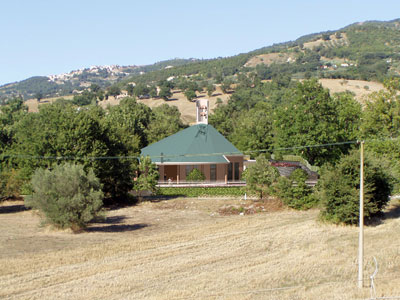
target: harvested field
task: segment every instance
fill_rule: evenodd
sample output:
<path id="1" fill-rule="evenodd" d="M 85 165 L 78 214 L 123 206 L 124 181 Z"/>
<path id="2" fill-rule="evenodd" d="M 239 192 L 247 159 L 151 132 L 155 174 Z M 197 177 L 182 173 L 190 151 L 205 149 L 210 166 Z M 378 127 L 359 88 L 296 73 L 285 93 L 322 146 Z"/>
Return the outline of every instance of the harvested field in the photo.
<path id="1" fill-rule="evenodd" d="M 364 282 L 366 286 L 362 291 L 356 287 L 358 230 L 354 227 L 345 227 L 322 224 L 317 221 L 318 210 L 302 212 L 285 210 L 244 215 L 220 215 L 217 210 L 228 205 L 245 206 L 252 203 L 230 199 L 173 199 L 156 202 L 145 202 L 135 206 L 109 210 L 105 222 L 92 224 L 86 232 L 78 234 L 41 227 L 38 216 L 32 211 L 24 210 L 23 202 L 7 202 L 0 205 L 0 298 L 5 299 L 362 299 L 369 298 L 369 281 Z M 388 212 L 383 223 L 365 229 L 365 279 L 373 272 L 372 255 L 379 261 L 379 272 L 375 281 L 378 296 L 400 296 L 400 242 L 398 238 L 400 231 L 400 206 L 397 202 Z"/>
<path id="2" fill-rule="evenodd" d="M 367 96 L 373 92 L 377 92 L 384 88 L 382 84 L 377 82 L 357 80 L 332 79 L 331 79 L 320 79 L 319 81 L 324 88 L 328 88 L 331 94 L 343 92 L 348 91 L 355 93 L 355 99 L 361 103 L 364 103 Z"/>
<path id="3" fill-rule="evenodd" d="M 25 100 L 25 105 L 27 105 L 29 113 L 30 112 L 38 112 L 39 110 L 39 105 L 47 104 L 55 102 L 58 99 L 63 98 L 67 100 L 72 100 L 73 96 L 65 96 L 61 97 L 55 97 L 43 99 L 40 102 L 35 99 L 30 99 L 26 101 Z"/>
<path id="4" fill-rule="evenodd" d="M 311 49 L 315 48 L 313 47 L 322 46 L 320 45 L 327 47 L 334 47 L 338 45 L 347 45 L 349 42 L 346 33 L 341 33 L 341 38 L 337 39 L 336 35 L 330 35 L 329 37 L 330 39 L 326 41 L 325 41 L 322 39 L 317 39 L 317 40 L 305 43 L 304 44 L 304 48 Z"/>

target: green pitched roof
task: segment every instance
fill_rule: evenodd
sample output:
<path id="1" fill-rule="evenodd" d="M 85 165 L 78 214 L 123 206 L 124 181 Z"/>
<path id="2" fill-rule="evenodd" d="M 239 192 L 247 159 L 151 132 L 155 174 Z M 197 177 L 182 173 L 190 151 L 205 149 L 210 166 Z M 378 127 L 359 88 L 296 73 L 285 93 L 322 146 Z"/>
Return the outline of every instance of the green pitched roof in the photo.
<path id="1" fill-rule="evenodd" d="M 207 124 L 198 124 L 187 128 L 175 134 L 161 140 L 146 147 L 141 150 L 141 154 L 145 156 L 149 156 L 154 163 L 191 163 L 227 163 L 227 161 L 224 157 L 224 155 L 244 155 L 235 147 L 212 126 Z"/>

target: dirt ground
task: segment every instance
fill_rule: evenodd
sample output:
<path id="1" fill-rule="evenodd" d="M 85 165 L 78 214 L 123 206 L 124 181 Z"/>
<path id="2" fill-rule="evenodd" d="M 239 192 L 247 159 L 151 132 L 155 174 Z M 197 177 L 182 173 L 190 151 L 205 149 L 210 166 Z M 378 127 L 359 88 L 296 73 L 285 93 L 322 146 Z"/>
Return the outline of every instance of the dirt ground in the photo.
<path id="1" fill-rule="evenodd" d="M 0 299 L 365 299 L 370 297 L 369 277 L 375 269 L 371 256 L 378 258 L 379 270 L 375 282 L 377 296 L 400 296 L 400 203 L 396 202 L 389 209 L 383 221 L 365 229 L 365 289 L 357 289 L 357 258 L 358 228 L 328 225 L 318 222 L 318 210 L 299 212 L 286 209 L 271 211 L 267 205 L 260 205 L 266 208 L 253 214 L 231 214 L 220 214 L 221 209 L 249 207 L 255 204 L 238 199 L 178 199 L 144 202 L 139 205 L 108 210 L 105 221 L 91 224 L 85 232 L 74 234 L 68 231 L 58 231 L 40 225 L 40 219 L 33 211 L 25 210 L 22 202 L 7 202 L 0 204 Z"/>

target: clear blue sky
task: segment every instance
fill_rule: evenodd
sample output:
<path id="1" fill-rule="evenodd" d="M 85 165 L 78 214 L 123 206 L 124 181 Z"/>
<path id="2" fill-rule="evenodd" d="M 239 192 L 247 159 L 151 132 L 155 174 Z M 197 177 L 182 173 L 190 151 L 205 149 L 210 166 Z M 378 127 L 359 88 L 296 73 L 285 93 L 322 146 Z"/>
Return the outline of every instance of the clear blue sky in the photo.
<path id="1" fill-rule="evenodd" d="M 182 0 L 159 1 L 153 0 L 95 0 L 34 0 L 3 0 L 0 6 L 0 85 L 25 79 L 32 76 L 57 74 L 95 65 L 142 65 L 177 57 L 182 58 L 209 58 L 229 56 L 286 41 L 293 40 L 305 34 L 338 29 L 355 22 L 370 20 L 380 20 L 384 21 L 400 18 L 400 0 L 340 0 L 332 1 L 310 0 L 287 1 L 249 0 L 202 0 L 198 1 Z"/>

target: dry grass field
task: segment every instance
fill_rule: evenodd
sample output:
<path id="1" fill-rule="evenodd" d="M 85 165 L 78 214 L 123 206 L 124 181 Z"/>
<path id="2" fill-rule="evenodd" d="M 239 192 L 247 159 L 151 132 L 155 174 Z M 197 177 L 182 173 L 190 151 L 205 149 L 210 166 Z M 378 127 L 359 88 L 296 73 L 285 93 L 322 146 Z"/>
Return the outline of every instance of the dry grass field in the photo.
<path id="1" fill-rule="evenodd" d="M 173 96 L 167 101 L 158 98 L 153 100 L 153 98 L 149 99 L 138 100 L 139 103 L 142 103 L 152 108 L 159 106 L 165 103 L 169 105 L 172 105 L 177 107 L 181 113 L 181 118 L 184 123 L 188 124 L 195 123 L 196 119 L 196 106 L 195 102 L 189 102 L 182 92 L 178 91 L 174 91 Z M 231 94 L 224 94 L 221 89 L 219 85 L 216 86 L 216 90 L 210 98 L 206 92 L 200 93 L 197 92 L 197 96 L 199 99 L 204 98 L 209 99 L 209 105 L 211 112 L 217 105 L 217 99 L 220 97 L 223 103 L 227 103 L 227 102 Z M 28 112 L 38 112 L 39 106 L 40 105 L 52 103 L 61 97 L 56 97 L 54 98 L 50 98 L 42 99 L 40 103 L 35 99 L 28 99 L 25 103 L 28 107 Z M 111 95 L 108 100 L 99 101 L 99 105 L 104 108 L 109 105 L 113 106 L 119 104 L 121 99 L 117 99 Z M 73 96 L 66 96 L 62 98 L 69 100 L 73 98 Z"/>
<path id="2" fill-rule="evenodd" d="M 38 99 L 27 99 L 29 100 L 25 101 L 25 105 L 29 106 L 28 107 L 28 111 L 31 112 L 38 112 L 39 110 L 39 105 L 47 104 L 55 102 L 57 99 L 62 98 L 66 99 L 67 100 L 72 100 L 73 96 L 64 96 L 62 97 L 58 97 L 46 98 L 41 100 L 40 103 L 36 100 Z"/>
<path id="3" fill-rule="evenodd" d="M 358 228 L 329 225 L 317 222 L 318 210 L 302 212 L 285 210 L 247 215 L 222 215 L 217 212 L 228 204 L 245 205 L 244 201 L 231 199 L 185 199 L 181 198 L 156 202 L 144 202 L 136 206 L 107 210 L 105 222 L 91 224 L 87 230 L 77 235 L 67 231 L 56 231 L 42 226 L 35 212 L 24 210 L 23 202 L 6 202 L 0 205 L 0 299 L 366 299 L 370 297 L 369 280 L 365 281 L 365 289 L 356 288 Z M 373 272 L 372 255 L 378 259 L 379 271 L 376 281 L 377 296 L 400 296 L 400 205 L 397 201 L 389 210 L 383 222 L 365 229 L 365 279 Z"/>
<path id="4" fill-rule="evenodd" d="M 321 38 L 311 42 L 304 43 L 304 48 L 313 49 L 313 48 L 321 45 L 329 47 L 329 46 L 333 46 L 337 44 L 348 44 L 349 42 L 346 33 L 341 33 L 341 38 L 337 39 L 336 35 L 331 35 L 329 36 L 330 40 L 326 41 L 325 41 L 322 39 Z"/>
<path id="5" fill-rule="evenodd" d="M 330 79 L 320 79 L 319 81 L 324 88 L 328 88 L 331 94 L 343 92 L 347 91 L 354 92 L 356 100 L 360 102 L 360 103 L 364 103 L 367 96 L 373 92 L 376 92 L 384 88 L 383 84 L 376 82 L 357 80 Z"/>
<path id="6" fill-rule="evenodd" d="M 259 64 L 264 64 L 268 66 L 274 63 L 281 63 L 294 62 L 295 60 L 295 55 L 293 54 L 281 53 L 269 53 L 267 54 L 263 54 L 255 56 L 249 59 L 249 61 L 243 66 L 248 67 L 254 67 L 258 65 Z"/>

